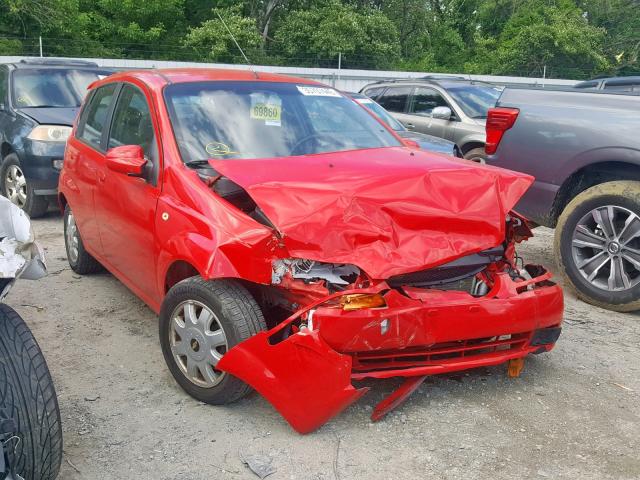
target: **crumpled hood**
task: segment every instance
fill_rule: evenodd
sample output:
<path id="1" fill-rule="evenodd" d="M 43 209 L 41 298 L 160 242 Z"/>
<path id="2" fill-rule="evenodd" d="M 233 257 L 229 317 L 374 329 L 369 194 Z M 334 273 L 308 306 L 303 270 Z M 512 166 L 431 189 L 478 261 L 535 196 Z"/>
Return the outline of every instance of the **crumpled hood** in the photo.
<path id="1" fill-rule="evenodd" d="M 334 263 L 346 263 L 358 266 L 375 279 L 385 279 L 391 276 L 433 267 L 459 257 L 496 246 L 505 240 L 505 216 L 534 180 L 531 176 L 471 162 L 397 147 L 282 158 L 235 160 L 210 160 L 210 164 L 220 173 L 244 188 L 282 234 L 287 251 L 294 257 Z"/>

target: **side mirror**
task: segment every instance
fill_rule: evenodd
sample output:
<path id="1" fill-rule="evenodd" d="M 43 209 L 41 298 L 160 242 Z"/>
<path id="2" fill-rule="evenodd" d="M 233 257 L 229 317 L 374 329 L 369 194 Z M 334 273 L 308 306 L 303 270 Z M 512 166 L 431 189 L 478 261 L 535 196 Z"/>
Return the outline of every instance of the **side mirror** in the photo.
<path id="1" fill-rule="evenodd" d="M 139 177 L 143 176 L 143 171 L 147 161 L 144 157 L 144 152 L 141 146 L 135 145 L 127 145 L 112 148 L 106 152 L 106 165 L 110 170 L 130 176 Z"/>
<path id="2" fill-rule="evenodd" d="M 431 114 L 432 118 L 437 119 L 450 120 L 452 115 L 452 111 L 449 107 L 445 107 L 441 106 L 440 107 L 436 107 L 432 110 Z"/>

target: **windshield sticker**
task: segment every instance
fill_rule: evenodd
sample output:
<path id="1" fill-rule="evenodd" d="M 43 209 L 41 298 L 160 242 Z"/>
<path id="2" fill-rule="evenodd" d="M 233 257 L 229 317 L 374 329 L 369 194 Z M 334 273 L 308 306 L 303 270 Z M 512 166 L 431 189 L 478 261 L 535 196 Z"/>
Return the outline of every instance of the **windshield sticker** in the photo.
<path id="1" fill-rule="evenodd" d="M 256 120 L 261 120 L 265 122 L 265 125 L 272 126 L 281 126 L 281 121 L 282 103 L 280 97 L 273 95 L 256 94 L 251 96 L 251 101 L 250 118 Z"/>
<path id="2" fill-rule="evenodd" d="M 308 96 L 317 96 L 338 97 L 342 96 L 335 90 L 330 88 L 319 87 L 302 86 L 297 86 L 297 88 L 303 95 Z"/>
<path id="3" fill-rule="evenodd" d="M 232 151 L 230 147 L 224 143 L 218 142 L 211 142 L 206 145 L 205 149 L 208 154 L 214 156 L 222 156 L 236 154 L 239 152 Z"/>
<path id="4" fill-rule="evenodd" d="M 356 101 L 361 104 L 371 104 L 374 102 L 370 99 L 357 99 Z"/>

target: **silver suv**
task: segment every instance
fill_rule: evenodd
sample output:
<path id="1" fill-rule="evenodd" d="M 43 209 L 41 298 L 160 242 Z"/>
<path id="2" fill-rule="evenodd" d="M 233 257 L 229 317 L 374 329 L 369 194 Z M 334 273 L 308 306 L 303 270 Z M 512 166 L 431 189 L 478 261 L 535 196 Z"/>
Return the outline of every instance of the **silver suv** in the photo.
<path id="1" fill-rule="evenodd" d="M 426 77 L 417 79 L 376 82 L 366 86 L 360 91 L 380 104 L 410 130 L 450 140 L 459 146 L 465 158 L 484 162 L 487 156 L 484 151 L 485 141 L 485 125 L 488 108 L 494 107 L 503 88 L 491 84 L 470 80 L 460 77 Z"/>

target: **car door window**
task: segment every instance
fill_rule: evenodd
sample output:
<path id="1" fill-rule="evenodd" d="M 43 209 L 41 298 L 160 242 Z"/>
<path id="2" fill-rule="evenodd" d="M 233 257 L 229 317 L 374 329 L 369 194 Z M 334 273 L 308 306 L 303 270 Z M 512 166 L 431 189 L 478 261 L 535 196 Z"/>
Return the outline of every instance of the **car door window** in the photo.
<path id="1" fill-rule="evenodd" d="M 102 135 L 108 116 L 110 107 L 116 88 L 116 84 L 110 84 L 96 90 L 81 116 L 81 121 L 79 127 L 79 132 L 77 136 L 96 149 L 101 150 L 101 143 Z"/>
<path id="2" fill-rule="evenodd" d="M 365 90 L 364 93 L 365 95 L 374 100 L 377 100 L 383 92 L 384 91 L 386 87 L 373 87 L 375 88 L 370 88 Z"/>
<path id="3" fill-rule="evenodd" d="M 120 93 L 114 110 L 108 142 L 108 149 L 125 145 L 138 145 L 142 147 L 146 157 L 154 167 L 158 165 L 158 150 L 150 110 L 144 93 L 136 87 L 129 85 L 124 85 Z"/>
<path id="4" fill-rule="evenodd" d="M 409 111 L 410 114 L 425 116 L 430 116 L 433 109 L 437 107 L 449 107 L 449 106 L 445 99 L 437 91 L 430 88 L 418 87 L 415 91 L 412 100 Z"/>
<path id="5" fill-rule="evenodd" d="M 412 89 L 412 87 L 391 87 L 386 90 L 386 92 L 376 101 L 388 111 L 401 113 L 405 112 L 407 102 Z"/>

